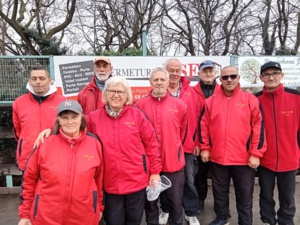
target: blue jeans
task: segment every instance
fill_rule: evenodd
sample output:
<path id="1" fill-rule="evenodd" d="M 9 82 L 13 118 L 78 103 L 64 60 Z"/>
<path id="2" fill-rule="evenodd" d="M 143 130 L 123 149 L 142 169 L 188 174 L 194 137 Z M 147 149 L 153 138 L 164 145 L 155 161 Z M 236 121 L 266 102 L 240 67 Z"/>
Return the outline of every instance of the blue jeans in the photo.
<path id="1" fill-rule="evenodd" d="M 182 204 L 184 209 L 187 216 L 195 216 L 197 215 L 198 205 L 199 198 L 198 197 L 197 190 L 194 184 L 195 177 L 197 172 L 198 172 L 198 160 L 196 156 L 192 154 L 188 153 L 184 153 L 185 157 L 185 168 L 184 166 L 185 182 L 183 192 Z M 169 212 L 169 206 L 168 202 L 164 193 L 161 193 L 160 198 L 161 208 L 163 212 Z"/>

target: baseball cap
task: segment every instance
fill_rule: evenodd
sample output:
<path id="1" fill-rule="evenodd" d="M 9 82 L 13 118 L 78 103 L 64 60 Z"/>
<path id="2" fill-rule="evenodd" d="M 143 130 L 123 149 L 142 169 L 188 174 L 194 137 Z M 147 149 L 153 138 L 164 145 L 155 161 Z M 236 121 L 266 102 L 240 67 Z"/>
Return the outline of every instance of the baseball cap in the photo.
<path id="1" fill-rule="evenodd" d="M 148 201 L 153 201 L 157 199 L 160 193 L 164 191 L 170 187 L 172 186 L 171 182 L 166 176 L 162 175 L 160 178 L 160 181 L 152 181 L 150 185 L 148 185 L 146 189 L 147 197 Z"/>
<path id="2" fill-rule="evenodd" d="M 280 70 L 281 72 L 282 70 L 281 65 L 279 63 L 272 61 L 270 61 L 266 63 L 261 66 L 260 73 L 261 74 L 267 69 L 272 68 L 276 68 Z"/>
<path id="3" fill-rule="evenodd" d="M 72 111 L 78 114 L 84 113 L 83 112 L 81 105 L 76 101 L 74 100 L 66 100 L 62 102 L 61 102 L 58 107 L 57 115 L 59 115 L 61 112 L 65 111 L 69 110 L 67 111 Z"/>
<path id="4" fill-rule="evenodd" d="M 109 64 L 111 64 L 111 62 L 109 58 L 105 56 L 100 56 L 94 59 L 94 64 L 99 61 L 103 61 Z"/>
<path id="5" fill-rule="evenodd" d="M 207 60 L 203 61 L 201 64 L 200 62 L 199 69 L 200 70 L 202 70 L 209 67 L 215 68 L 216 66 L 216 65 L 213 61 L 209 60 Z"/>

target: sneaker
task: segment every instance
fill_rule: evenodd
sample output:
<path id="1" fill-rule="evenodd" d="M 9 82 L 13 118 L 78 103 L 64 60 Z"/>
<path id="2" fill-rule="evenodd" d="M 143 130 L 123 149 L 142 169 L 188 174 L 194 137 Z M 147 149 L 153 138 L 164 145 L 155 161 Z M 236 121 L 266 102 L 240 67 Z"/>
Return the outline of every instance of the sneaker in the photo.
<path id="1" fill-rule="evenodd" d="M 159 216 L 159 224 L 162 225 L 166 225 L 168 221 L 169 215 L 169 213 L 162 212 Z"/>
<path id="2" fill-rule="evenodd" d="M 229 223 L 228 219 L 218 218 L 218 217 L 213 221 L 208 224 L 211 225 L 229 225 Z"/>
<path id="3" fill-rule="evenodd" d="M 190 217 L 186 215 L 185 214 L 185 218 L 190 225 L 200 225 L 200 224 L 196 216 L 192 216 Z"/>

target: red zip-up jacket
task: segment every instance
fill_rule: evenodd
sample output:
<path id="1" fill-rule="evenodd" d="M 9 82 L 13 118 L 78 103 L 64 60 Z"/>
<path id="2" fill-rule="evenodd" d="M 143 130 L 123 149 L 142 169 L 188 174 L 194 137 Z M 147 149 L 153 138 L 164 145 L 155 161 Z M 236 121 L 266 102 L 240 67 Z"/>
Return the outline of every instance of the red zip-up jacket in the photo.
<path id="1" fill-rule="evenodd" d="M 185 153 L 193 154 L 196 143 L 195 141 L 196 139 L 196 135 L 198 120 L 198 116 L 200 112 L 200 107 L 201 105 L 199 104 L 195 90 L 190 86 L 190 81 L 189 79 L 185 77 L 181 77 L 180 80 L 181 84 L 182 84 L 179 98 L 183 100 L 186 104 L 188 109 L 188 125 L 186 137 L 183 147 Z"/>
<path id="2" fill-rule="evenodd" d="M 161 170 L 161 161 L 159 155 L 157 139 L 154 129 L 152 125 L 144 113 L 140 109 L 126 104 L 123 108 L 120 114 L 115 118 L 109 115 L 105 107 L 105 106 L 92 112 L 86 116 L 88 125 L 88 130 L 92 132 L 98 136 L 103 144 L 103 152 L 105 165 L 104 182 L 104 188 L 107 193 L 114 194 L 130 194 L 141 190 L 149 184 L 150 175 L 155 174 L 159 174 Z"/>
<path id="3" fill-rule="evenodd" d="M 103 196 L 103 167 L 102 148 L 99 139 L 94 135 L 90 133 L 81 132 L 81 137 L 73 139 L 65 135 L 60 130 L 59 134 L 51 136 L 33 152 L 26 165 L 24 175 L 22 186 L 23 189 L 20 196 L 22 201 L 19 207 L 19 217 L 31 219 L 32 225 L 43 225 L 47 224 L 56 225 L 68 224 L 77 225 L 98 225 L 100 213 L 105 208 L 102 204 Z"/>
<path id="4" fill-rule="evenodd" d="M 159 149 L 161 157 L 162 163 L 162 172 L 175 172 L 180 170 L 185 166 L 184 152 L 183 145 L 185 141 L 187 133 L 188 120 L 187 115 L 187 106 L 182 100 L 172 96 L 167 92 L 165 96 L 160 98 L 155 98 L 151 94 L 141 99 L 135 103 L 135 107 L 136 106 L 144 111 L 149 118 L 154 127 L 158 137 Z"/>
<path id="5" fill-rule="evenodd" d="M 83 110 L 83 113 L 86 115 L 92 111 L 96 110 L 96 109 L 100 108 L 106 104 L 102 102 L 102 91 L 96 86 L 95 82 L 96 76 L 93 76 L 93 77 L 89 84 L 82 89 L 78 94 L 78 101 L 81 105 Z"/>
<path id="6" fill-rule="evenodd" d="M 251 155 L 255 157 L 261 158 L 266 150 L 265 132 L 264 129 L 263 116 L 257 98 L 253 95 L 247 92 L 242 91 L 239 84 L 230 97 L 226 95 L 223 89 L 205 100 L 205 107 L 204 107 L 200 117 L 200 126 L 199 138 L 201 150 L 205 151 L 210 151 L 210 161 L 223 165 L 248 165 L 248 160 Z"/>
<path id="7" fill-rule="evenodd" d="M 267 144 L 267 150 L 261 160 L 261 165 L 273 171 L 282 172 L 297 170 L 299 167 L 299 161 L 300 131 L 300 95 L 298 91 L 286 88 L 285 89 L 281 83 L 280 85 L 274 92 L 266 92 L 265 86 L 261 92 L 256 94 L 264 112 L 265 118 L 265 124 Z"/>
<path id="8" fill-rule="evenodd" d="M 16 99 L 13 104 L 13 124 L 16 137 L 18 144 L 16 152 L 16 157 L 20 170 L 24 170 L 25 164 L 29 156 L 33 149 L 34 142 L 38 136 L 40 132 L 48 128 L 52 128 L 56 118 L 58 105 L 66 99 L 64 96 L 54 93 L 50 95 L 44 100 L 42 102 L 38 102 L 34 97 L 32 93 L 28 93 L 21 96 Z"/>

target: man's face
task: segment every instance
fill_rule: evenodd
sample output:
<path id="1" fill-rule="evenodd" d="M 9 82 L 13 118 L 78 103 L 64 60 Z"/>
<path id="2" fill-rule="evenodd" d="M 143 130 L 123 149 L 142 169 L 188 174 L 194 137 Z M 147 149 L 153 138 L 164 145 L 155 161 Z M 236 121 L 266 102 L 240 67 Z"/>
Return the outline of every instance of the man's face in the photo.
<path id="1" fill-rule="evenodd" d="M 94 64 L 94 72 L 96 76 L 98 79 L 98 80 L 102 81 L 106 81 L 112 72 L 112 68 L 113 69 L 111 65 L 104 61 L 100 61 L 102 60 L 98 61 Z"/>
<path id="2" fill-rule="evenodd" d="M 262 74 L 260 76 L 261 81 L 264 83 L 267 91 L 273 91 L 280 85 L 282 78 L 283 80 L 284 75 L 281 71 L 275 68 L 271 68 L 264 70 Z"/>
<path id="3" fill-rule="evenodd" d="M 32 70 L 30 75 L 29 82 L 30 86 L 32 87 L 35 94 L 39 96 L 43 96 L 49 91 L 52 81 L 51 76 L 50 78 L 45 70 Z"/>
<path id="4" fill-rule="evenodd" d="M 161 71 L 154 73 L 150 81 L 150 84 L 153 89 L 153 92 L 155 96 L 164 96 L 166 92 L 168 85 L 169 81 L 166 76 L 164 72 Z"/>
<path id="5" fill-rule="evenodd" d="M 168 71 L 169 75 L 169 83 L 172 84 L 179 84 L 180 79 L 181 77 L 182 71 L 182 67 L 181 63 L 175 60 L 171 60 L 166 66 L 166 70 Z"/>
<path id="6" fill-rule="evenodd" d="M 224 90 L 227 95 L 229 96 L 233 93 L 234 89 L 238 86 L 240 77 L 236 68 L 232 67 L 228 67 L 221 70 L 221 75 L 220 79 Z"/>
<path id="7" fill-rule="evenodd" d="M 211 67 L 207 67 L 201 70 L 199 70 L 198 75 L 201 80 L 206 84 L 208 85 L 212 85 L 215 79 L 217 72 L 217 70 L 215 68 Z"/>

